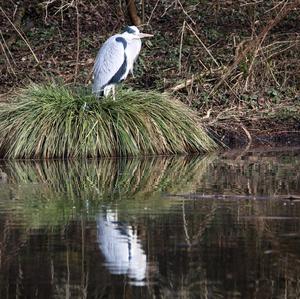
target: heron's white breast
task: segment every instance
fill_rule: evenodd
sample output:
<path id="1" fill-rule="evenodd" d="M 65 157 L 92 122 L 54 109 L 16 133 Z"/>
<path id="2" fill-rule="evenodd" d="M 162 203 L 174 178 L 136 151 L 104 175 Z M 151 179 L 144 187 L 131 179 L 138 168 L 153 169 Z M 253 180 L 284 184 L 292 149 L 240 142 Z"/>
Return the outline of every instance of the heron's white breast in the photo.
<path id="1" fill-rule="evenodd" d="M 141 49 L 141 41 L 140 39 L 137 39 L 133 40 L 128 43 L 126 48 L 125 51 L 126 54 L 129 67 L 131 69 L 139 54 Z"/>

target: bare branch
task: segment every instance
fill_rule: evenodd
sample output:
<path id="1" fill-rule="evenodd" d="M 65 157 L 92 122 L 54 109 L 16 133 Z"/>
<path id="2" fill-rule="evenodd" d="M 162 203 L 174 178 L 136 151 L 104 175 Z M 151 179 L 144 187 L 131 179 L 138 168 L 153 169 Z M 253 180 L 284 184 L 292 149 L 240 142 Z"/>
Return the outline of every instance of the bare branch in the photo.
<path id="1" fill-rule="evenodd" d="M 133 25 L 138 26 L 141 24 L 141 20 L 139 16 L 138 15 L 136 6 L 135 1 L 136 0 L 126 0 L 128 12 L 130 19 L 133 24 Z"/>

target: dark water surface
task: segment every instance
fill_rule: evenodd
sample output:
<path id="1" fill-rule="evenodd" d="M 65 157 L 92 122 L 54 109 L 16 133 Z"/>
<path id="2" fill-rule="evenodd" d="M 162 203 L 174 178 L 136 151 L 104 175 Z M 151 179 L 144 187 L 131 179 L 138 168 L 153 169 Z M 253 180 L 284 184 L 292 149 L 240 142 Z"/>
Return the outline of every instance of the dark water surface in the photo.
<path id="1" fill-rule="evenodd" d="M 234 152 L 202 157 L 170 157 L 131 159 L 108 159 L 88 161 L 0 162 L 0 298 L 265 298 L 300 298 L 300 149 L 285 151 L 261 151 L 242 153 Z"/>

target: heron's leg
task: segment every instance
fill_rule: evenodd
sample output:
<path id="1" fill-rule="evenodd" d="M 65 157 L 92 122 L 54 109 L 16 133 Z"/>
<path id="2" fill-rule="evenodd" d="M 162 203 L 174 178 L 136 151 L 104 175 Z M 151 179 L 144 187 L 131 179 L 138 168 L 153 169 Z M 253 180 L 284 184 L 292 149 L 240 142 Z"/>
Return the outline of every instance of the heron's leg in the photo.
<path id="1" fill-rule="evenodd" d="M 112 88 L 113 100 L 116 100 L 115 95 L 115 85 L 113 85 Z"/>
<path id="2" fill-rule="evenodd" d="M 111 91 L 114 93 L 114 88 L 113 90 L 114 85 L 109 85 L 105 87 L 104 90 L 104 96 L 107 97 L 108 97 Z"/>
<path id="3" fill-rule="evenodd" d="M 107 85 L 104 89 L 104 96 L 107 97 L 108 97 L 110 90 L 108 86 Z"/>
<path id="4" fill-rule="evenodd" d="M 135 78 L 133 71 L 133 67 L 131 70 L 130 68 L 130 72 L 133 78 Z"/>

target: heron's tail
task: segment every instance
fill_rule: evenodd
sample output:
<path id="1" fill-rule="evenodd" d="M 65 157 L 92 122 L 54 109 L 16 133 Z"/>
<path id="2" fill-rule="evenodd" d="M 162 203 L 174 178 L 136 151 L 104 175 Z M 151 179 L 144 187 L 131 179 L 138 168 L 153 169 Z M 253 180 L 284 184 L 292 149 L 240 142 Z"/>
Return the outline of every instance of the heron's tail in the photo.
<path id="1" fill-rule="evenodd" d="M 94 77 L 94 84 L 93 82 L 92 92 L 95 96 L 99 98 L 100 97 L 104 96 L 104 87 L 103 87 L 101 83 L 100 85 L 98 81 L 97 83 L 97 79 L 96 81 Z"/>
<path id="2" fill-rule="evenodd" d="M 98 98 L 104 96 L 104 91 L 102 90 L 98 91 L 94 91 L 93 89 L 93 94 Z"/>

